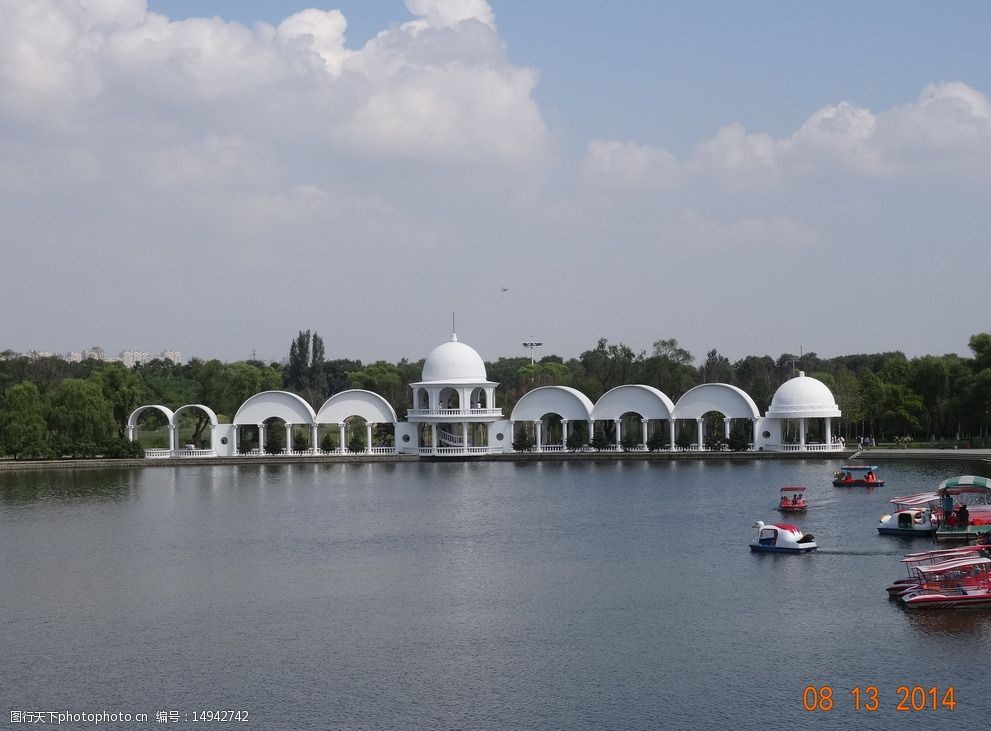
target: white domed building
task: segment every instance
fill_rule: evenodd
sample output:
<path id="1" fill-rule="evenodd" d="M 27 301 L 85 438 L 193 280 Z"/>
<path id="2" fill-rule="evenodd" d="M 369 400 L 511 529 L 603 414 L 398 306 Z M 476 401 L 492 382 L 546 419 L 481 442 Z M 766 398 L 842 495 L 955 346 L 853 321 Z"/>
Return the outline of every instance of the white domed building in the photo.
<path id="1" fill-rule="evenodd" d="M 798 376 L 787 381 L 778 388 L 764 417 L 757 424 L 754 448 L 763 451 L 798 451 L 821 452 L 843 451 L 844 445 L 832 436 L 832 419 L 841 417 L 841 412 L 830 389 L 819 380 L 807 376 L 801 370 Z M 810 421 L 822 420 L 822 428 L 818 429 L 819 439 L 810 442 L 808 438 Z M 794 422 L 797 428 L 794 438 L 787 437 L 792 431 L 790 422 Z"/>
<path id="2" fill-rule="evenodd" d="M 413 406 L 407 411 L 407 421 L 397 424 L 397 451 L 425 456 L 456 457 L 497 453 L 510 449 L 509 424 L 495 403 L 495 390 L 498 384 L 488 380 L 483 359 L 474 349 L 458 340 L 456 334 L 452 334 L 452 339 L 434 348 L 425 360 L 420 382 L 410 384 Z"/>

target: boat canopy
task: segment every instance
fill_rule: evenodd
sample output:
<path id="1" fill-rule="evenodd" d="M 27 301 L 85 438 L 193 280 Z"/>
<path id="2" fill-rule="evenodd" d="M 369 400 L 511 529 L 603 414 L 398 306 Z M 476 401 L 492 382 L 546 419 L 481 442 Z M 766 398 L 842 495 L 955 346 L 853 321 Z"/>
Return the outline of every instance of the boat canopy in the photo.
<path id="1" fill-rule="evenodd" d="M 862 466 L 864 465 L 848 465 L 841 467 L 842 471 L 849 472 L 858 472 L 875 471 L 879 470 L 877 465 Z"/>
<path id="2" fill-rule="evenodd" d="M 982 557 L 983 558 L 963 558 L 947 561 L 929 566 L 922 566 L 916 568 L 925 575 L 944 573 L 948 571 L 980 566 L 991 567 L 991 559 Z"/>
<path id="3" fill-rule="evenodd" d="M 803 492 L 807 491 L 807 487 L 803 486 L 783 486 L 780 491 L 783 493 L 788 492 Z"/>
<path id="4" fill-rule="evenodd" d="M 947 479 L 940 483 L 939 488 L 940 490 L 949 488 L 966 487 L 966 486 L 977 487 L 991 490 L 991 478 L 980 476 L 968 475 L 964 475 Z"/>
<path id="5" fill-rule="evenodd" d="M 935 492 L 926 492 L 910 495 L 897 497 L 890 499 L 890 503 L 909 507 L 925 505 L 932 502 L 938 501 L 941 497 L 939 493 Z"/>

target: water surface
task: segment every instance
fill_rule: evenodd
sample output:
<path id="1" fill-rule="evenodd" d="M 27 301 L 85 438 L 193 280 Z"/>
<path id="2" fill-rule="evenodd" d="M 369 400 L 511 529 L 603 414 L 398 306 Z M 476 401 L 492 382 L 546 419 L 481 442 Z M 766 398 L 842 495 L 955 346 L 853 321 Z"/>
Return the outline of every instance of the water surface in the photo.
<path id="1" fill-rule="evenodd" d="M 839 462 L 595 462 L 272 465 L 0 474 L 0 615 L 0 694 L 11 710 L 148 713 L 148 723 L 100 724 L 100 728 L 153 728 L 156 711 L 176 711 L 189 727 L 194 710 L 247 709 L 250 721 L 233 726 L 264 729 L 679 729 L 795 727 L 900 729 L 985 724 L 989 712 L 987 663 L 991 655 L 991 613 L 911 614 L 886 600 L 883 587 L 902 572 L 897 558 L 928 543 L 876 535 L 876 521 L 894 495 L 930 488 L 946 477 L 982 469 L 967 464 L 884 463 L 885 488 L 832 488 L 829 478 Z M 783 484 L 808 484 L 809 513 L 787 519 L 814 533 L 822 550 L 807 556 L 752 555 L 747 548 L 754 520 L 775 521 L 778 489 Z M 895 711 L 901 685 L 955 689 L 956 710 Z M 803 711 L 803 688 L 831 685 L 835 702 L 832 711 Z M 880 690 L 880 710 L 856 712 L 850 689 L 871 685 Z"/>

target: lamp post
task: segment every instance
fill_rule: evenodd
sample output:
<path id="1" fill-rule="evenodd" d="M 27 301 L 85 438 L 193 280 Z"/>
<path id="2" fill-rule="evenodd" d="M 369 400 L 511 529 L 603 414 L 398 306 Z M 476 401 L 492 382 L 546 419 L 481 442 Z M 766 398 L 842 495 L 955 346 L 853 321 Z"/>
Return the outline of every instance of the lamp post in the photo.
<path id="1" fill-rule="evenodd" d="M 521 344 L 530 350 L 531 364 L 532 366 L 535 362 L 534 357 L 534 350 L 544 344 L 540 341 L 536 341 L 530 340 L 529 341 L 525 341 Z"/>

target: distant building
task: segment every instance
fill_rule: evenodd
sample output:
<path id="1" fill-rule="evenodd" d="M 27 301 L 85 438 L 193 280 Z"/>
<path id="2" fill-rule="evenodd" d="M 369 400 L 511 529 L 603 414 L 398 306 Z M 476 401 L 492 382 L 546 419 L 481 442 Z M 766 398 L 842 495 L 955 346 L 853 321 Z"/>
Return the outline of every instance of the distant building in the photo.
<path id="1" fill-rule="evenodd" d="M 104 350 L 99 346 L 94 346 L 93 348 L 87 349 L 82 351 L 82 360 L 93 360 L 102 361 L 106 360 L 106 355 Z"/>
<path id="2" fill-rule="evenodd" d="M 137 365 L 149 362 L 151 360 L 151 356 L 146 352 L 140 351 L 122 351 L 120 354 L 120 360 L 126 367 L 131 368 L 135 367 Z"/>
<path id="3" fill-rule="evenodd" d="M 180 351 L 174 350 L 166 350 L 162 352 L 160 357 L 165 360 L 171 361 L 173 363 L 177 365 L 181 364 L 182 360 Z"/>
<path id="4" fill-rule="evenodd" d="M 82 361 L 83 357 L 82 353 L 78 351 L 74 351 L 67 354 L 66 359 L 68 362 L 75 363 L 79 363 Z"/>

